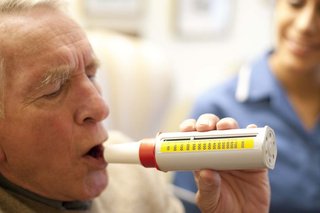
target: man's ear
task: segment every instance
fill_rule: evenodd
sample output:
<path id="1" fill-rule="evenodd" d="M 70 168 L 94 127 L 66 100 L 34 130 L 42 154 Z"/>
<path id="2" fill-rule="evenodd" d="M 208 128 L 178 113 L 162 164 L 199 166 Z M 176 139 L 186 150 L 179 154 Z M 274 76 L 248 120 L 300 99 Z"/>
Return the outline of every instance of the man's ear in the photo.
<path id="1" fill-rule="evenodd" d="M 6 161 L 6 156 L 4 151 L 1 145 L 0 146 L 0 163 Z"/>

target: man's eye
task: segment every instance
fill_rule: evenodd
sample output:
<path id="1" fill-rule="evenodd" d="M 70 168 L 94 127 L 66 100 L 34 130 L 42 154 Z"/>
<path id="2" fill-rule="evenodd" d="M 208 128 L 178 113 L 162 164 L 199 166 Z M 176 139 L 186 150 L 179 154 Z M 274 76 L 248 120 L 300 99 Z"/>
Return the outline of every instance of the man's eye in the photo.
<path id="1" fill-rule="evenodd" d="M 96 76 L 94 75 L 87 75 L 88 79 L 93 82 L 97 81 L 96 80 Z"/>
<path id="2" fill-rule="evenodd" d="M 43 97 L 48 99 L 57 97 L 61 92 L 63 90 L 61 89 L 58 90 L 49 94 L 44 95 Z"/>
<path id="3" fill-rule="evenodd" d="M 63 90 L 64 84 L 62 85 L 58 85 L 54 87 L 57 87 L 53 89 L 52 92 L 46 93 L 48 94 L 43 95 L 43 98 L 50 99 L 54 98 L 60 95 Z"/>

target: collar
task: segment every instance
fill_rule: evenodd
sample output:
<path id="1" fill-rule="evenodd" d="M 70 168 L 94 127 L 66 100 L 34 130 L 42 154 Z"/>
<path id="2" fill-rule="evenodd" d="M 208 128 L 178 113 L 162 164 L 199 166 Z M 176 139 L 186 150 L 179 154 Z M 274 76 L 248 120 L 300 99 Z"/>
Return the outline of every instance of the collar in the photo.
<path id="1" fill-rule="evenodd" d="M 237 85 L 236 91 L 235 95 L 237 100 L 241 102 L 251 101 L 270 100 L 274 94 L 279 94 L 279 86 L 275 77 L 272 72 L 268 63 L 268 59 L 271 53 L 272 55 L 272 50 L 265 53 L 256 60 L 254 62 L 245 64 L 240 70 Z"/>
<path id="2" fill-rule="evenodd" d="M 263 54 L 256 60 L 250 63 L 245 64 L 239 71 L 238 80 L 235 95 L 236 100 L 243 103 L 250 102 L 254 102 L 267 101 L 273 109 L 277 111 L 280 115 L 285 117 L 291 124 L 296 124 L 295 128 L 299 131 L 310 133 L 310 131 L 306 131 L 303 125 L 297 116 L 295 111 L 289 101 L 287 97 L 286 92 L 283 88 L 281 84 L 277 79 L 273 73 L 269 65 L 269 58 L 273 51 L 274 50 L 269 50 Z M 320 122 L 311 133 L 315 135 L 318 130 L 320 126 Z"/>
<path id="3" fill-rule="evenodd" d="M 87 210 L 91 208 L 91 201 L 69 201 L 67 202 L 50 199 L 36 194 L 32 192 L 18 186 L 13 183 L 12 183 L 0 174 L 0 186 L 1 186 L 5 189 L 13 193 L 24 197 L 44 204 L 53 207 L 57 209 L 66 210 Z"/>

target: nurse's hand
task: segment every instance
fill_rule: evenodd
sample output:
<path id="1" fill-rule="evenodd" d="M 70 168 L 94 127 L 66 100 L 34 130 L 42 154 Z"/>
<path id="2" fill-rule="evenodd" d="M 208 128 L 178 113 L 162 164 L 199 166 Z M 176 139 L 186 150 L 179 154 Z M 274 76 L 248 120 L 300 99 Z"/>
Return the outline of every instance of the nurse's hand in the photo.
<path id="1" fill-rule="evenodd" d="M 198 190 L 196 197 L 196 201 L 198 206 L 203 213 L 224 212 L 268 212 L 270 203 L 270 187 L 268 178 L 267 169 L 261 169 L 257 170 L 225 171 L 206 170 L 194 171 L 194 175 Z M 188 119 L 181 123 L 180 127 L 181 131 L 202 131 L 232 129 L 239 128 L 237 123 L 234 119 L 230 118 L 219 119 L 218 117 L 212 114 L 202 114 L 198 120 Z M 250 128 L 255 127 L 253 124 L 247 127 Z"/>

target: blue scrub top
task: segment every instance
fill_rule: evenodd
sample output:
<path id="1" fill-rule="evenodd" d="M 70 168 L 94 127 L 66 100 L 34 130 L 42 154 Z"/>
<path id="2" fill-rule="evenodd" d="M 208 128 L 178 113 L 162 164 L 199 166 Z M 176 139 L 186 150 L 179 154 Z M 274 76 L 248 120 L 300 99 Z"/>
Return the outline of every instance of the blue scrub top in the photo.
<path id="1" fill-rule="evenodd" d="M 280 83 L 275 77 L 269 67 L 268 59 L 272 51 L 268 51 L 252 63 L 242 68 L 237 76 L 217 86 L 210 89 L 198 98 L 194 107 L 192 114 L 192 118 L 197 118 L 204 113 L 212 113 L 222 117 L 233 117 L 238 121 L 240 128 L 244 128 L 249 124 L 253 123 L 262 127 L 267 125 L 273 128 L 276 134 L 276 139 L 278 150 L 277 160 L 274 170 L 270 170 L 269 174 L 271 186 L 271 203 L 270 212 L 320 212 L 320 114 L 318 117 L 317 125 L 311 130 L 305 129 L 289 101 Z M 174 184 L 193 191 L 197 191 L 191 172 L 177 172 L 174 180 Z M 200 212 L 194 205 L 184 202 L 187 212 Z"/>

